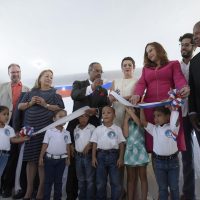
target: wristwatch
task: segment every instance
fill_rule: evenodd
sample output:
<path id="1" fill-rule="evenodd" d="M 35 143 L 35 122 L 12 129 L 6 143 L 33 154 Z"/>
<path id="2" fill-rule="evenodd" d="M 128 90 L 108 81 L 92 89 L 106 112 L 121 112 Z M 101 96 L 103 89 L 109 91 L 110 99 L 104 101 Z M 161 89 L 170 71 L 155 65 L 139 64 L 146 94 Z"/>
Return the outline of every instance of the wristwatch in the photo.
<path id="1" fill-rule="evenodd" d="M 48 108 L 50 105 L 51 104 L 46 104 L 46 106 L 47 110 Z"/>

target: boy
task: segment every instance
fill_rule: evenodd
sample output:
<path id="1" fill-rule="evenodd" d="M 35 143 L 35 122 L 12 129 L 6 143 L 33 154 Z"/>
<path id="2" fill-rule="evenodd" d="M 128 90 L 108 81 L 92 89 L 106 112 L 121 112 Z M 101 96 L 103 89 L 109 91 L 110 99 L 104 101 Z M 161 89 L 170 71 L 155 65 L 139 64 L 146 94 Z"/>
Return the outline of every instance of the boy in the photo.
<path id="1" fill-rule="evenodd" d="M 93 133 L 92 137 L 90 141 L 93 142 L 92 157 L 92 164 L 96 169 L 96 182 L 97 190 L 96 199 L 98 200 L 102 199 L 106 199 L 106 193 L 107 177 L 109 174 L 111 189 L 111 196 L 112 200 L 118 200 L 120 196 L 121 192 L 121 181 L 120 172 L 119 168 L 123 165 L 124 147 L 125 138 L 123 136 L 121 128 L 112 123 L 115 117 L 115 109 L 109 106 L 105 106 L 102 110 L 102 114 L 103 124 L 95 129 Z"/>

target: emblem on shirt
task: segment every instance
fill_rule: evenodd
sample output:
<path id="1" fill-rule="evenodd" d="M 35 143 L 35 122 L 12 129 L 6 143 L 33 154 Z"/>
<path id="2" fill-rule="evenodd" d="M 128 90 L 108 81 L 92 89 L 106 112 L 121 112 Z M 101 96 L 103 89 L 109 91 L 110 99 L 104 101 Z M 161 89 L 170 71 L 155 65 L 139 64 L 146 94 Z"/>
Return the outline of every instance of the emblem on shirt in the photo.
<path id="1" fill-rule="evenodd" d="M 10 130 L 9 129 L 5 129 L 5 132 L 4 132 L 6 136 L 10 136 Z"/>
<path id="2" fill-rule="evenodd" d="M 170 130 L 166 130 L 165 133 L 166 137 L 171 138 L 175 141 L 176 141 L 176 134 L 174 133 Z"/>
<path id="3" fill-rule="evenodd" d="M 64 139 L 64 140 L 66 144 L 68 140 L 68 136 L 66 135 L 65 134 Z"/>
<path id="4" fill-rule="evenodd" d="M 77 140 L 80 136 L 80 134 L 78 133 L 76 133 L 74 139 Z"/>
<path id="5" fill-rule="evenodd" d="M 113 131 L 111 131 L 107 133 L 107 135 L 110 139 L 114 139 L 116 137 L 116 133 Z"/>

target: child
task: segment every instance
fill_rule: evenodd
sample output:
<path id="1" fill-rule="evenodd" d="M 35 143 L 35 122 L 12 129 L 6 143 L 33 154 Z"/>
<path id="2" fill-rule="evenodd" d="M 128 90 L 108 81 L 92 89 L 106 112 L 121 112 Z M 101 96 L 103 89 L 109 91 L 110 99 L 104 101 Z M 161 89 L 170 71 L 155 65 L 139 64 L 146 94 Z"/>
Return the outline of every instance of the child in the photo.
<path id="1" fill-rule="evenodd" d="M 78 196 L 79 200 L 90 200 L 95 199 L 95 168 L 91 166 L 92 158 L 92 144 L 88 141 L 90 141 L 92 134 L 95 128 L 95 126 L 88 124 L 89 116 L 86 114 L 84 114 L 78 118 L 79 122 L 74 131 L 75 147 L 76 152 L 75 154 L 76 172 L 78 180 L 79 195 Z"/>
<path id="2" fill-rule="evenodd" d="M 64 124 L 61 124 L 52 129 L 46 131 L 44 138 L 42 147 L 39 159 L 39 165 L 42 166 L 44 165 L 45 171 L 45 179 L 44 200 L 50 200 L 50 198 L 52 186 L 54 183 L 54 199 L 59 200 L 61 199 L 62 195 L 62 178 L 66 163 L 67 164 L 69 164 L 70 152 L 70 146 L 71 140 L 69 132 L 64 129 Z M 60 111 L 55 112 L 53 120 L 56 121 L 66 116 L 67 112 L 64 110 L 58 110 Z M 45 166 L 43 159 L 45 155 Z"/>
<path id="3" fill-rule="evenodd" d="M 90 141 L 93 142 L 92 157 L 92 164 L 96 169 L 96 183 L 97 189 L 96 200 L 106 199 L 106 194 L 107 176 L 109 175 L 110 182 L 111 188 L 111 196 L 112 200 L 118 200 L 120 196 L 122 187 L 121 185 L 120 168 L 123 164 L 124 146 L 125 139 L 122 133 L 121 128 L 112 123 L 115 117 L 115 111 L 113 107 L 105 106 L 102 110 L 102 114 L 103 124 L 95 129 L 93 133 L 92 137 Z"/>
<path id="4" fill-rule="evenodd" d="M 137 187 L 137 171 L 139 174 L 141 185 L 141 194 L 142 200 L 146 200 L 147 198 L 148 186 L 146 170 L 146 167 L 149 161 L 149 158 L 145 148 L 144 133 L 144 132 L 141 126 L 140 120 L 137 115 L 137 110 L 133 108 L 131 108 L 125 107 L 126 111 L 123 126 L 123 133 L 126 138 L 127 138 L 126 142 L 126 146 L 124 158 L 124 164 L 126 165 L 127 171 L 127 186 L 128 200 L 130 200 L 134 199 L 135 194 L 135 190 Z"/>
<path id="5" fill-rule="evenodd" d="M 15 136 L 15 133 L 13 128 L 6 124 L 9 118 L 9 111 L 8 107 L 4 106 L 0 106 L 0 180 L 6 166 L 8 159 L 10 151 L 10 142 L 13 143 L 20 143 L 29 140 L 29 138 L 28 136 L 20 137 Z"/>
<path id="6" fill-rule="evenodd" d="M 148 122 L 146 120 L 143 110 L 141 110 L 141 121 L 145 128 L 153 137 L 153 155 L 152 153 L 154 169 L 156 178 L 159 188 L 159 196 L 160 200 L 168 200 L 168 188 L 169 186 L 172 200 L 179 200 L 179 168 L 178 151 L 176 138 L 178 134 L 179 128 L 178 117 L 178 111 L 172 110 L 170 119 L 170 110 L 165 107 L 156 107 L 154 111 L 154 119 L 155 125 Z M 172 119 L 175 117 L 175 120 Z"/>

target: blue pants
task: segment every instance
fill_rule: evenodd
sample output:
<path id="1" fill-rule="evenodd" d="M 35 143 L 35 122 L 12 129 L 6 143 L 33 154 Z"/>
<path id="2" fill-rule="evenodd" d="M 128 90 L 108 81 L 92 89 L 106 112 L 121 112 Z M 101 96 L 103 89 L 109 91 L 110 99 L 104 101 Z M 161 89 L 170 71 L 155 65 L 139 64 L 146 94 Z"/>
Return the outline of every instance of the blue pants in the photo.
<path id="1" fill-rule="evenodd" d="M 52 186 L 54 183 L 54 200 L 61 200 L 62 194 L 62 178 L 65 167 L 65 158 L 61 159 L 54 159 L 45 157 L 45 176 L 44 193 L 44 200 L 50 200 L 50 198 Z"/>
<path id="2" fill-rule="evenodd" d="M 192 131 L 193 129 L 188 116 L 187 116 L 183 118 L 183 124 L 184 132 L 186 147 L 186 151 L 183 151 L 182 154 L 183 171 L 183 175 L 184 181 L 182 190 L 184 195 L 185 199 L 189 199 L 194 200 L 195 198 L 195 177 L 194 162 L 193 157 L 194 159 L 193 152 L 193 146 Z"/>
<path id="3" fill-rule="evenodd" d="M 179 200 L 179 161 L 177 156 L 176 158 L 175 158 L 171 160 L 162 160 L 154 158 L 154 164 L 155 174 L 158 186 L 159 186 L 159 199 L 162 200 L 168 200 L 168 187 L 170 188 L 171 198 L 173 200 Z"/>
<path id="4" fill-rule="evenodd" d="M 90 200 L 95 199 L 95 169 L 96 168 L 92 167 L 92 154 L 90 153 L 86 155 L 80 154 L 77 153 L 75 156 L 76 167 L 76 171 L 78 182 L 79 194 L 78 196 L 79 200 Z"/>
<path id="5" fill-rule="evenodd" d="M 98 151 L 97 154 L 97 160 L 98 164 L 96 170 L 96 183 L 97 189 L 96 200 L 106 200 L 106 194 L 107 178 L 109 174 L 111 189 L 111 199 L 114 200 L 119 200 L 121 192 L 122 187 L 121 184 L 121 180 L 120 171 L 117 166 L 117 162 L 119 155 L 120 154 L 116 151 L 114 152 L 102 151 Z"/>
<path id="6" fill-rule="evenodd" d="M 8 161 L 9 154 L 7 153 L 0 153 L 0 179 L 2 175 Z"/>

